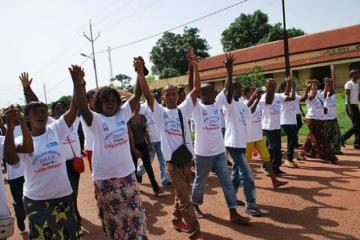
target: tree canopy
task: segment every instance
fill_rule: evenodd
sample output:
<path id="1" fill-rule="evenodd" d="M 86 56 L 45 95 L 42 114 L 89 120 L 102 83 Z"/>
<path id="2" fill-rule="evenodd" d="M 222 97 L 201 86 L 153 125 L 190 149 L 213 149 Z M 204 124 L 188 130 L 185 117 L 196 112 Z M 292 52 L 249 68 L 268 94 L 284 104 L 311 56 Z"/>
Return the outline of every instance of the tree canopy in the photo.
<path id="1" fill-rule="evenodd" d="M 186 73 L 188 68 L 188 64 L 186 55 L 188 47 L 192 47 L 196 55 L 202 58 L 209 57 L 208 51 L 210 47 L 209 46 L 206 40 L 200 37 L 198 28 L 189 28 L 185 27 L 183 34 L 177 34 L 169 32 L 165 32 L 152 49 L 150 53 L 150 59 L 153 64 L 152 69 L 152 73 L 157 76 L 161 79 L 166 78 L 182 75 Z"/>
<path id="2" fill-rule="evenodd" d="M 256 10 L 253 14 L 242 14 L 232 22 L 228 28 L 223 31 L 221 41 L 224 51 L 232 51 L 237 49 L 244 48 L 252 46 L 263 43 L 279 40 L 283 38 L 283 29 L 281 23 L 277 23 L 272 26 L 269 22 L 268 15 L 260 10 Z M 305 33 L 301 29 L 291 28 L 288 31 L 288 38 L 304 35 Z"/>

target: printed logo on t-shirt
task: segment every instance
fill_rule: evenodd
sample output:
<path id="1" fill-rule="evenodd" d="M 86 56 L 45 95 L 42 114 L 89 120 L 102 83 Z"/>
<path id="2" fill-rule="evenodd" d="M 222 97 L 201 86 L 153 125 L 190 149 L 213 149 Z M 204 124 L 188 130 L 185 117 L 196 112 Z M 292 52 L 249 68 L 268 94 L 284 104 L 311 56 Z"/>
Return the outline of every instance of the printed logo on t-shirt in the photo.
<path id="1" fill-rule="evenodd" d="M 127 127 L 124 127 L 125 123 L 125 121 L 123 121 L 121 125 L 116 129 L 107 133 L 104 138 L 105 148 L 106 149 L 111 149 L 116 148 L 125 144 L 128 142 Z M 120 123 L 116 124 L 119 125 L 119 124 Z"/>
<path id="2" fill-rule="evenodd" d="M 106 131 L 104 132 L 109 131 L 109 128 L 107 124 L 105 123 L 103 123 L 103 131 Z"/>
<path id="3" fill-rule="evenodd" d="M 246 126 L 247 125 L 245 119 L 245 110 L 243 107 L 242 110 L 241 108 L 239 112 L 240 114 L 239 122 L 243 125 Z"/>
<path id="4" fill-rule="evenodd" d="M 252 123 L 255 123 L 253 124 L 261 122 L 262 118 L 262 113 L 261 111 L 257 111 L 253 113 Z"/>
<path id="5" fill-rule="evenodd" d="M 272 115 L 276 115 L 280 114 L 280 102 L 281 104 L 280 100 L 275 100 L 273 104 L 270 107 L 270 114 Z"/>
<path id="6" fill-rule="evenodd" d="M 181 128 L 180 124 L 179 119 L 173 120 L 169 119 L 171 120 L 165 121 L 165 132 L 170 135 L 175 136 L 182 136 Z"/>
<path id="7" fill-rule="evenodd" d="M 209 116 L 207 111 L 203 109 L 202 114 L 204 118 L 204 122 L 203 129 L 208 130 L 216 130 L 220 128 L 221 127 L 220 122 L 220 118 L 218 109 L 214 109 L 213 111 L 213 115 Z"/>
<path id="8" fill-rule="evenodd" d="M 41 153 L 41 154 L 34 157 L 33 156 L 32 162 L 32 166 L 34 166 L 34 173 L 37 174 L 45 172 L 48 170 L 57 168 L 61 166 L 63 164 L 58 160 L 61 159 L 61 154 L 56 146 L 60 145 L 56 142 L 51 142 L 45 146 L 46 150 L 46 151 Z M 50 149 L 53 148 L 56 147 L 55 149 Z"/>

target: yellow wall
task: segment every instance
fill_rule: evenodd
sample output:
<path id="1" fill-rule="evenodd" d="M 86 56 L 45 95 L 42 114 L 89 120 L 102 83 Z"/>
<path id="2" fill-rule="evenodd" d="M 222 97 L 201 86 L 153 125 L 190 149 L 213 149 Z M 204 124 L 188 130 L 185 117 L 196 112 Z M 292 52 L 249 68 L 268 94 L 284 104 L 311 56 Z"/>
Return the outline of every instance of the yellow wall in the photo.
<path id="1" fill-rule="evenodd" d="M 334 66 L 335 68 L 335 84 L 336 88 L 342 89 L 344 86 L 345 82 L 349 79 L 349 75 L 350 63 L 347 63 L 343 64 L 339 64 Z"/>

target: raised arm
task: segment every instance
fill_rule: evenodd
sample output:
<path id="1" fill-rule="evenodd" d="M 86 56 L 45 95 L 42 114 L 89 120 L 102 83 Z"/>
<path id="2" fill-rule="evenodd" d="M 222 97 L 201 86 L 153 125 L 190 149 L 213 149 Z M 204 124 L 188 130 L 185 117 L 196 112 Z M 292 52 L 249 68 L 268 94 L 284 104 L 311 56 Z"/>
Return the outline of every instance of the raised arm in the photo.
<path id="1" fill-rule="evenodd" d="M 227 77 L 225 81 L 225 91 L 227 102 L 230 104 L 232 102 L 233 96 L 233 63 L 235 60 L 231 52 L 226 54 L 226 58 L 224 62 L 224 65 L 227 71 Z"/>
<path id="2" fill-rule="evenodd" d="M 4 136 L 5 136 L 6 132 L 6 128 L 4 124 L 3 117 L 4 116 L 0 116 L 0 125 L 1 135 Z"/>
<path id="3" fill-rule="evenodd" d="M 288 78 L 287 81 L 287 83 L 285 91 L 285 95 L 286 97 L 284 101 L 293 101 L 295 100 L 296 86 L 294 81 L 290 78 Z"/>
<path id="4" fill-rule="evenodd" d="M 144 62 L 142 58 L 141 59 L 137 58 L 134 58 L 134 68 L 138 75 L 138 83 L 142 92 L 143 93 L 149 107 L 150 107 L 151 111 L 153 111 L 154 107 L 154 103 L 155 99 L 151 93 L 150 89 L 146 80 L 145 81 L 144 72 Z"/>
<path id="5" fill-rule="evenodd" d="M 191 57 L 194 55 L 193 48 L 188 48 L 187 54 L 188 64 L 188 73 L 189 71 L 188 81 L 189 91 L 192 91 L 194 82 L 194 72 L 193 68 L 191 64 Z"/>
<path id="6" fill-rule="evenodd" d="M 191 97 L 194 104 L 198 103 L 197 102 L 197 99 L 200 91 L 200 87 L 201 83 L 200 76 L 198 69 L 198 65 L 196 56 L 194 53 L 189 59 L 192 66 L 194 70 L 194 86 L 190 93 L 189 93 Z"/>
<path id="7" fill-rule="evenodd" d="M 76 102 L 75 90 L 73 93 L 72 101 L 71 101 L 69 110 L 66 112 L 65 112 L 63 116 L 66 123 L 68 127 L 71 127 L 73 124 L 78 115 L 77 100 Z"/>
<path id="8" fill-rule="evenodd" d="M 33 91 L 31 87 L 32 79 L 33 81 L 32 77 L 29 81 L 29 75 L 27 72 L 23 72 L 19 77 L 19 78 L 21 82 L 23 87 L 24 95 L 27 104 L 33 101 L 39 101 L 37 96 L 36 95 Z"/>
<path id="9" fill-rule="evenodd" d="M 76 65 L 72 65 L 72 67 L 68 69 L 70 73 L 73 81 L 74 87 L 74 95 L 73 100 L 77 99 L 76 100 L 76 104 L 79 111 L 88 126 L 92 126 L 93 115 L 88 106 L 88 104 L 86 98 L 86 94 L 84 90 L 85 84 L 86 84 L 84 78 L 84 72 L 80 67 Z"/>
<path id="10" fill-rule="evenodd" d="M 310 81 L 309 79 L 306 83 L 304 95 L 300 98 L 300 102 L 305 102 L 309 97 L 309 93 L 312 83 L 311 79 Z"/>
<path id="11" fill-rule="evenodd" d="M 139 85 L 141 81 L 145 81 L 146 82 L 144 71 L 144 61 L 141 56 L 136 59 L 135 57 L 134 60 L 134 66 L 135 64 L 135 59 L 139 66 L 141 65 L 143 67 L 137 71 L 135 67 L 135 69 L 137 73 L 137 77 L 134 89 L 134 95 L 128 100 L 131 108 L 134 113 L 134 109 L 136 108 L 140 101 L 141 95 L 141 88 Z"/>
<path id="12" fill-rule="evenodd" d="M 256 110 L 256 108 L 261 98 L 262 94 L 264 94 L 264 91 L 263 90 L 258 88 L 250 98 L 247 104 L 247 105 L 250 109 L 253 114 Z"/>

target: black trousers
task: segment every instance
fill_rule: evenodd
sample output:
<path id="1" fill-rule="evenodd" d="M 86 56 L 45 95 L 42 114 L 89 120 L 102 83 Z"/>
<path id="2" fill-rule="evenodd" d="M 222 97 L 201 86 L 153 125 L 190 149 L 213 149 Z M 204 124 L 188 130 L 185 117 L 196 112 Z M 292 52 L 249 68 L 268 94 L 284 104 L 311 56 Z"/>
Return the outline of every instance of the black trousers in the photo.
<path id="1" fill-rule="evenodd" d="M 72 188 L 73 192 L 71 195 L 73 201 L 75 213 L 79 226 L 80 228 L 81 224 L 81 217 L 78 209 L 77 202 L 78 192 L 80 177 L 80 173 L 74 171 L 72 165 L 73 165 L 73 161 L 72 159 L 66 161 L 66 165 L 68 177 Z"/>
<path id="2" fill-rule="evenodd" d="M 141 143 L 139 144 L 135 144 L 135 147 L 139 150 L 141 154 L 141 158 L 143 162 L 145 169 L 151 183 L 153 190 L 156 191 L 160 188 L 159 187 L 154 175 L 153 169 L 151 164 L 149 151 L 148 147 L 146 143 Z M 132 157 L 134 162 L 135 168 L 136 169 L 137 169 L 138 161 L 137 157 L 132 153 Z"/>
<path id="3" fill-rule="evenodd" d="M 281 126 L 283 129 L 287 136 L 287 158 L 289 161 L 293 161 L 294 151 L 294 150 L 297 146 L 298 142 L 297 127 L 297 125 L 293 124 L 295 125 L 283 125 Z"/>
<path id="4" fill-rule="evenodd" d="M 9 180 L 8 181 L 11 193 L 12 196 L 14 201 L 13 204 L 15 212 L 16 220 L 18 229 L 22 232 L 23 231 L 25 231 L 25 224 L 26 214 L 24 206 L 23 197 L 23 186 L 25 181 L 23 176 L 15 179 Z"/>
<path id="5" fill-rule="evenodd" d="M 360 147 L 360 115 L 359 108 L 357 104 L 351 104 L 350 107 L 353 113 L 353 114 L 352 118 L 348 113 L 348 115 L 352 122 L 352 127 L 343 134 L 341 138 L 343 142 L 344 142 L 350 138 L 354 133 L 355 136 L 354 147 Z"/>
<path id="6" fill-rule="evenodd" d="M 272 163 L 273 168 L 275 173 L 278 172 L 280 167 L 282 163 L 281 144 L 281 132 L 280 128 L 275 130 L 263 130 L 264 135 L 266 138 L 266 143 L 269 150 L 270 156 Z"/>

